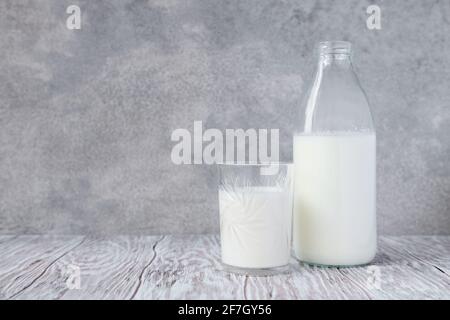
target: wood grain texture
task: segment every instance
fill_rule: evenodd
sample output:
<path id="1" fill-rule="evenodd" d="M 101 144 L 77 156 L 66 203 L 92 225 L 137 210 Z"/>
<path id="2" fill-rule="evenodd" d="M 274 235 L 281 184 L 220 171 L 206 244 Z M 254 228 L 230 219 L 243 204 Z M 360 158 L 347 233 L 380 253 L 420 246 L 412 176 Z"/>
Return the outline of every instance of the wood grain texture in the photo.
<path id="1" fill-rule="evenodd" d="M 83 244 L 64 256 L 46 270 L 45 274 L 28 288 L 14 298 L 24 299 L 132 299 L 142 282 L 142 275 L 154 257 L 154 247 L 161 237 L 120 236 L 112 238 L 86 238 Z M 80 271 L 80 289 L 68 289 L 67 281 L 70 274 L 66 271 L 69 266 L 77 266 Z"/>
<path id="2" fill-rule="evenodd" d="M 110 238 L 97 238 L 78 236 L 0 236 L 0 299 L 7 299 L 450 299 L 450 237 L 442 236 L 418 237 L 381 237 L 377 257 L 370 266 L 350 268 L 323 268 L 302 264 L 292 259 L 289 273 L 268 277 L 256 277 L 226 273 L 221 267 L 219 238 L 214 235 L 188 235 L 184 236 L 122 236 Z M 67 266 L 79 267 L 81 280 L 79 289 L 69 289 L 67 282 L 69 276 Z"/>
<path id="3" fill-rule="evenodd" d="M 44 277 L 47 271 L 61 258 L 82 243 L 84 237 L 80 236 L 72 236 L 68 237 L 60 236 L 56 237 L 50 236 L 22 236 L 20 237 L 11 237 L 7 240 L 0 242 L 0 298 L 5 299 L 16 298 L 19 294 L 28 289 L 37 281 Z"/>

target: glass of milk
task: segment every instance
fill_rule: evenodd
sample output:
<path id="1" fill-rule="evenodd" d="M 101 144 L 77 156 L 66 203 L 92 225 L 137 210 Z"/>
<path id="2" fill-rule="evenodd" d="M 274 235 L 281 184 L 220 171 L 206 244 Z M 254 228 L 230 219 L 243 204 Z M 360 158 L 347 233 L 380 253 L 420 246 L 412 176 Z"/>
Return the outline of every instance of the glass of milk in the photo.
<path id="1" fill-rule="evenodd" d="M 272 164 L 220 164 L 218 194 L 219 199 L 221 254 L 222 262 L 226 271 L 237 273 L 255 275 L 269 275 L 287 271 L 291 252 L 291 242 L 293 190 L 292 171 L 292 165 L 285 163 L 274 163 Z"/>

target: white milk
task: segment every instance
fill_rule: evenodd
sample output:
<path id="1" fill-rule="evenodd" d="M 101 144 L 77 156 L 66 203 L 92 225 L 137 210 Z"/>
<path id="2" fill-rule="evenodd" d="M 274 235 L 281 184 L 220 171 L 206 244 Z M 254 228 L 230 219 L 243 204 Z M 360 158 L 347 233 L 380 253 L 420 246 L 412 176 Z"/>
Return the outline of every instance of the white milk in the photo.
<path id="1" fill-rule="evenodd" d="M 245 268 L 268 268 L 284 266 L 289 262 L 291 246 L 292 199 L 288 190 L 272 187 L 253 187 L 234 189 L 230 191 L 219 190 L 220 225 L 222 260 L 227 265 Z"/>
<path id="2" fill-rule="evenodd" d="M 334 133 L 317 135 L 299 135 L 294 137 L 294 207 L 293 246 L 296 257 L 303 261 L 317 264 L 330 265 L 356 265 L 368 263 L 373 259 L 376 251 L 376 136 L 372 133 Z"/>

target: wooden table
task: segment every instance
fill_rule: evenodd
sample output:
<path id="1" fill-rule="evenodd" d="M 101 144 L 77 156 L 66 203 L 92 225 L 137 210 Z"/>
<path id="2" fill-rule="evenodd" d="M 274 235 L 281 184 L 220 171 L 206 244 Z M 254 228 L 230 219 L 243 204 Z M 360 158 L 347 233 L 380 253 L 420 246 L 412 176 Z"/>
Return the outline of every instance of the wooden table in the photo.
<path id="1" fill-rule="evenodd" d="M 311 267 L 292 260 L 291 273 L 269 277 L 252 277 L 221 272 L 218 236 L 212 235 L 193 235 L 189 236 L 123 236 L 108 238 L 97 238 L 81 236 L 0 236 L 0 299 L 450 299 L 450 237 L 438 236 L 416 237 L 380 237 L 378 256 L 371 266 L 352 268 L 327 268 Z"/>

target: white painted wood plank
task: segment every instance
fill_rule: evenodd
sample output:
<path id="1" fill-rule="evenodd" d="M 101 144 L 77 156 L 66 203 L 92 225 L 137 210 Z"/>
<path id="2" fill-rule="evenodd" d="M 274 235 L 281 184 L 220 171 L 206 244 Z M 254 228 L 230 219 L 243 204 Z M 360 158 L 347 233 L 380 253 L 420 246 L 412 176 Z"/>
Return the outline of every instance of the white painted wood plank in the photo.
<path id="1" fill-rule="evenodd" d="M 0 235 L 0 244 L 5 242 L 10 241 L 20 236 L 21 235 Z"/>
<path id="2" fill-rule="evenodd" d="M 406 238 L 400 237 L 383 237 L 380 241 L 382 245 L 381 252 L 382 260 L 374 265 L 380 268 L 381 287 L 379 291 L 389 298 L 396 299 L 450 299 L 450 278 L 447 274 L 436 269 L 433 263 L 446 261 L 449 257 L 448 246 L 448 238 L 439 239 L 435 238 L 410 237 Z"/>
<path id="3" fill-rule="evenodd" d="M 327 268 L 309 267 L 299 263 L 293 280 L 299 290 L 298 297 L 302 299 L 446 299 L 450 298 L 450 286 L 448 276 L 435 268 L 429 261 L 433 261 L 445 267 L 442 261 L 447 261 L 450 256 L 447 245 L 450 237 L 444 237 L 440 239 L 417 237 L 380 237 L 378 254 L 374 262 L 367 266 L 350 268 Z M 306 282 L 309 278 L 304 276 L 310 273 L 312 281 Z M 433 246 L 433 250 L 427 249 L 429 245 Z"/>
<path id="4" fill-rule="evenodd" d="M 360 286 L 355 280 L 346 275 L 349 269 L 343 273 L 343 269 L 316 267 L 293 261 L 291 273 L 284 275 L 279 275 L 271 277 L 248 277 L 246 288 L 246 298 L 251 299 L 349 299 L 369 299 L 372 297 L 364 286 Z"/>
<path id="5" fill-rule="evenodd" d="M 167 237 L 156 246 L 156 257 L 152 265 L 144 272 L 142 285 L 134 298 L 139 299 L 244 299 L 244 284 L 245 276 L 226 273 L 221 270 L 218 236 L 208 235 L 199 236 L 193 235 L 189 236 Z"/>
<path id="6" fill-rule="evenodd" d="M 21 236 L 11 238 L 7 241 L 0 242 L 0 299 L 7 299 L 14 298 L 23 291 L 29 288 L 33 283 L 41 278 L 49 268 L 72 249 L 81 244 L 84 238 L 81 236 Z"/>
<path id="7" fill-rule="evenodd" d="M 448 296 L 447 279 L 413 257 L 402 257 L 401 253 L 394 253 L 387 243 L 380 241 L 380 253 L 374 264 L 365 267 L 345 268 L 328 268 L 314 267 L 294 262 L 290 274 L 271 277 L 247 277 L 225 274 L 219 271 L 220 267 L 219 246 L 217 237 L 212 237 L 213 241 L 203 243 L 195 236 L 179 239 L 170 238 L 160 244 L 159 250 L 161 254 L 154 264 L 142 291 L 138 297 L 145 298 L 218 298 L 279 299 L 388 299 L 416 297 L 421 298 L 444 298 Z M 407 285 L 409 278 L 413 280 L 414 286 L 399 292 L 395 287 L 396 283 Z M 407 259 L 406 267 L 401 264 L 391 264 L 390 261 L 403 261 Z M 408 264 L 415 266 L 415 270 L 408 269 Z M 169 266 L 165 265 L 166 258 L 171 262 Z M 191 256 L 195 258 L 196 263 L 192 263 Z M 414 239 L 409 239 L 414 247 Z M 425 281 L 430 281 L 428 286 Z"/>
<path id="8" fill-rule="evenodd" d="M 402 237 L 383 237 L 383 241 L 388 244 L 393 248 L 401 252 L 405 260 L 417 260 L 423 263 L 431 265 L 438 271 L 450 277 L 450 237 L 446 236 L 417 236 L 413 237 L 409 236 L 404 236 Z"/>
<path id="9" fill-rule="evenodd" d="M 40 279 L 36 281 L 28 288 L 14 298 L 20 299 L 32 299 L 38 297 L 42 299 L 131 299 L 140 285 L 142 273 L 154 257 L 153 246 L 162 238 L 159 236 L 120 236 L 112 238 L 87 238 L 82 245 L 71 251 L 47 269 Z M 70 289 L 67 284 L 70 274 L 64 271 L 69 266 L 74 266 L 80 269 L 80 289 Z"/>
<path id="10" fill-rule="evenodd" d="M 374 263 L 369 266 L 353 268 L 323 268 L 308 266 L 293 260 L 291 273 L 269 277 L 250 277 L 226 273 L 221 270 L 219 238 L 214 235 L 190 235 L 186 236 L 124 236 L 107 239 L 102 238 L 21 236 L 0 236 L 0 298 L 29 299 L 245 299 L 450 299 L 450 237 L 381 237 L 379 244 L 379 253 Z M 67 275 L 61 271 L 69 264 L 79 266 L 81 271 L 81 289 L 72 291 L 66 286 Z"/>

